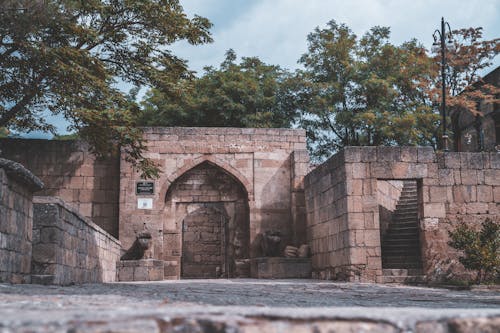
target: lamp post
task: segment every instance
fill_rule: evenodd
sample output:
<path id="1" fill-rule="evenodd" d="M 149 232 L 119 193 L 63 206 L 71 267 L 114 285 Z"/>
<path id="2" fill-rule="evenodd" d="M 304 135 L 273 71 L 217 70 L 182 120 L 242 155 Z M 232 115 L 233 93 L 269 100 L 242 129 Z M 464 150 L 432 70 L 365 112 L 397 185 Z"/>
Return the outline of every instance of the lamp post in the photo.
<path id="1" fill-rule="evenodd" d="M 445 75 L 446 59 L 445 57 L 446 43 L 445 39 L 448 38 L 448 43 L 452 44 L 452 34 L 450 26 L 448 22 L 445 22 L 442 16 L 441 23 L 441 30 L 436 30 L 433 34 L 434 41 L 433 46 L 435 47 L 440 46 L 441 56 L 441 69 L 442 91 L 441 111 L 442 113 L 442 128 L 443 132 L 442 137 L 442 146 L 444 151 L 447 152 L 449 151 L 448 144 L 448 139 L 446 119 L 446 88 Z"/>

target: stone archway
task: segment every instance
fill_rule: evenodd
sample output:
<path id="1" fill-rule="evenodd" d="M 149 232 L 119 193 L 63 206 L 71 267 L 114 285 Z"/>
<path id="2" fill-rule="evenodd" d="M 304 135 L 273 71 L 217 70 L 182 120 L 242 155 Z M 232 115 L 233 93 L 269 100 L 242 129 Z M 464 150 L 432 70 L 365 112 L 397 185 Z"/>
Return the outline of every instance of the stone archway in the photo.
<path id="1" fill-rule="evenodd" d="M 164 242 L 164 253 L 172 252 L 173 243 L 178 245 L 178 252 L 180 264 L 180 276 L 186 278 L 208 278 L 246 276 L 236 269 L 241 261 L 249 258 L 249 218 L 248 195 L 243 185 L 231 174 L 222 168 L 208 161 L 206 161 L 185 172 L 172 183 L 166 194 L 165 217 L 176 221 L 176 242 Z"/>

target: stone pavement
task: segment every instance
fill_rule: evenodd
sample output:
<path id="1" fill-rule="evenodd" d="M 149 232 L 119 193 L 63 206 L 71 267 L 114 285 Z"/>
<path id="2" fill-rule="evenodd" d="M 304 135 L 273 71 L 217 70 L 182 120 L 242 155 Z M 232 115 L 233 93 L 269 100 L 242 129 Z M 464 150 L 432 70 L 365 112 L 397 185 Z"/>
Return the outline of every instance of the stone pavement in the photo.
<path id="1" fill-rule="evenodd" d="M 496 291 L 461 291 L 392 285 L 322 282 L 314 280 L 260 280 L 244 279 L 222 280 L 191 280 L 77 285 L 64 287 L 59 286 L 19 285 L 0 284 L 0 333 L 21 332 L 206 332 L 212 333 L 292 332 L 418 332 L 440 333 L 463 332 L 500 332 L 500 293 Z"/>

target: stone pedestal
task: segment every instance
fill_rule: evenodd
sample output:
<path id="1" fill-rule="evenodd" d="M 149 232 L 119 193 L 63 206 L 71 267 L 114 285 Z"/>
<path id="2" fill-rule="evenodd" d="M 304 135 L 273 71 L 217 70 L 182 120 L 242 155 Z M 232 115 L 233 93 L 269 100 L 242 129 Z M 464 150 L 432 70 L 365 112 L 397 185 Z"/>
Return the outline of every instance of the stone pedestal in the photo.
<path id="1" fill-rule="evenodd" d="M 117 277 L 118 281 L 158 281 L 164 279 L 164 263 L 162 260 L 150 259 L 142 259 L 138 260 L 122 260 L 117 262 Z"/>
<path id="2" fill-rule="evenodd" d="M 255 258 L 251 259 L 251 278 L 274 279 L 299 278 L 311 278 L 312 270 L 310 258 L 297 258 L 275 257 L 263 257 L 259 258 Z"/>

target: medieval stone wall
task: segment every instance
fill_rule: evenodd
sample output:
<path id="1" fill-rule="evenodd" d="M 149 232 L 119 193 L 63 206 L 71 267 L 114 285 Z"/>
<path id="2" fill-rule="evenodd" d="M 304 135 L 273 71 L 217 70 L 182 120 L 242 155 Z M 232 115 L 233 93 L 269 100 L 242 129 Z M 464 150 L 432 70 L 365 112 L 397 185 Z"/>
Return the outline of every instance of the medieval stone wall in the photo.
<path id="1" fill-rule="evenodd" d="M 347 188 L 345 183 L 346 171 L 342 155 L 337 154 L 315 169 L 305 177 L 304 182 L 307 213 L 307 233 L 308 243 L 311 247 L 313 271 L 313 278 L 330 279 L 344 279 L 350 265 L 350 243 L 349 232 L 348 217 L 347 202 L 349 194 L 353 193 L 353 188 Z"/>
<path id="2" fill-rule="evenodd" d="M 95 223 L 114 236 L 118 237 L 118 208 L 119 174 L 119 158 L 98 159 L 89 152 L 88 145 L 79 141 L 41 140 L 19 139 L 0 139 L 0 148 L 3 156 L 22 164 L 45 183 L 45 189 L 37 194 L 48 196 L 57 196 L 76 209 L 84 216 L 92 219 Z"/>
<path id="3" fill-rule="evenodd" d="M 429 280 L 448 279 L 465 274 L 463 267 L 458 262 L 457 253 L 447 245 L 449 231 L 462 221 L 478 227 L 488 217 L 500 223 L 500 153 L 454 153 L 436 154 L 430 147 L 347 147 L 305 177 L 305 186 L 307 214 L 313 255 L 313 269 L 319 277 L 329 277 L 355 281 L 382 282 L 379 210 L 377 196 L 378 180 L 417 180 L 419 199 L 419 224 L 424 273 Z M 346 207 L 332 209 L 334 202 L 346 202 Z M 339 230 L 343 230 L 343 237 L 338 241 Z M 337 217 L 340 211 L 345 222 Z"/>
<path id="4" fill-rule="evenodd" d="M 31 279 L 32 233 L 33 219 L 33 206 L 32 204 L 33 192 L 40 190 L 43 185 L 40 180 L 33 175 L 21 165 L 12 161 L 0 158 L 0 282 L 19 283 L 30 283 Z"/>
<path id="5" fill-rule="evenodd" d="M 120 240 L 126 249 L 133 243 L 136 233 L 145 226 L 153 235 L 157 235 L 154 257 L 169 262 L 180 262 L 179 242 L 182 222 L 188 213 L 183 200 L 168 200 L 167 193 L 172 185 L 187 172 L 201 164 L 208 163 L 231 177 L 244 193 L 248 212 L 248 237 L 245 241 L 246 253 L 251 250 L 257 234 L 272 230 L 281 231 L 284 243 L 293 244 L 296 240 L 297 230 L 304 230 L 305 221 L 302 178 L 308 170 L 304 130 L 282 129 L 201 128 L 145 128 L 145 138 L 148 142 L 148 151 L 146 155 L 159 164 L 163 171 L 160 178 L 153 181 L 154 194 L 136 194 L 137 183 L 141 180 L 138 173 L 126 162 L 121 162 L 120 209 Z M 222 203 L 227 206 L 231 200 L 208 194 L 193 194 L 190 200 L 191 204 Z M 152 200 L 152 209 L 141 209 L 138 205 L 138 199 Z M 299 163 L 294 170 L 292 166 L 295 160 Z"/>
<path id="6" fill-rule="evenodd" d="M 116 264 L 120 257 L 121 244 L 114 238 L 101 228 L 88 219 L 79 214 L 76 210 L 59 199 L 51 197 L 34 197 L 34 206 L 33 245 L 32 268 L 32 283 L 65 285 L 76 283 L 114 282 L 116 278 Z"/>

